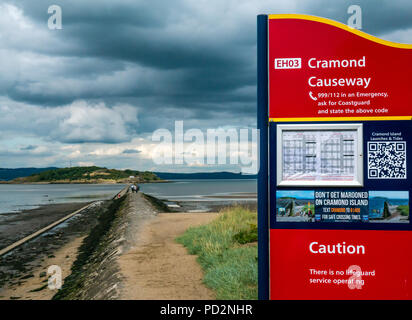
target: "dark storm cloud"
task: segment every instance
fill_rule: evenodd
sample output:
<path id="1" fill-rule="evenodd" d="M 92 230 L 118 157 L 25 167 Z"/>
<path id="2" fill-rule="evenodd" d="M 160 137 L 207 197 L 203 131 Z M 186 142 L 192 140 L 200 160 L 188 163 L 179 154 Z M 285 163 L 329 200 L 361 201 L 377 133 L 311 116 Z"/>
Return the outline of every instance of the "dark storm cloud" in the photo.
<path id="1" fill-rule="evenodd" d="M 233 30 L 218 29 L 213 16 L 199 19 L 183 1 L 175 1 L 166 6 L 164 1 L 145 2 L 121 1 L 111 4 L 100 1 L 88 1 L 54 2 L 62 7 L 63 15 L 63 30 L 55 31 L 46 30 L 47 12 L 50 1 L 18 1 L 14 3 L 23 10 L 25 15 L 35 20 L 38 28 L 43 28 L 52 36 L 50 45 L 26 43 L 28 47 L 35 52 L 61 58 L 48 74 L 32 79 L 19 79 L 7 93 L 13 99 L 35 104 L 58 105 L 69 103 L 76 99 L 99 99 L 133 97 L 155 97 L 152 108 L 162 107 L 166 104 L 181 108 L 202 109 L 205 102 L 231 103 L 244 98 L 233 92 L 244 86 L 255 84 L 254 53 L 253 39 L 255 32 L 254 27 L 244 33 L 241 25 Z M 253 96 L 248 95 L 247 100 L 253 103 Z M 98 78 L 107 77 L 106 82 Z M 135 70 L 133 66 L 138 66 L 140 70 Z M 122 76 L 121 72 L 127 73 L 126 77 Z"/>
<path id="2" fill-rule="evenodd" d="M 33 150 L 37 148 L 37 146 L 33 145 L 30 145 L 20 148 L 21 151 L 26 151 Z"/>
<path id="3" fill-rule="evenodd" d="M 90 23 L 92 20 L 94 24 L 103 25 L 119 25 L 123 22 L 128 24 L 132 23 L 137 26 L 147 27 L 162 26 L 164 22 L 165 10 L 165 1 L 151 0 L 149 6 L 147 1 L 143 0 L 121 0 L 115 1 L 85 0 L 39 0 L 35 1 L 27 0 L 14 0 L 9 2 L 27 11 L 31 17 L 38 21 L 43 22 L 47 20 L 49 16 L 47 12 L 47 8 L 52 5 L 59 5 L 64 11 L 64 25 Z M 177 3 L 180 1 L 176 0 L 173 3 Z M 174 8 L 171 5 L 169 9 Z"/>
<path id="4" fill-rule="evenodd" d="M 359 5 L 362 10 L 362 31 L 369 33 L 376 36 L 389 33 L 396 30 L 412 28 L 412 1 L 408 0 L 364 0 L 360 1 L 346 0 L 341 1 L 319 0 L 313 0 L 311 1 L 306 1 L 303 12 L 306 13 L 330 18 L 346 24 L 348 19 L 347 8 L 351 5 Z"/>
<path id="5" fill-rule="evenodd" d="M 408 0 L 388 1 L 333 1 L 327 0 L 297 1 L 200 1 L 176 0 L 169 2 L 162 0 L 143 1 L 129 0 L 107 1 L 95 0 L 47 1 L 18 0 L 10 2 L 23 11 L 23 15 L 33 21 L 34 27 L 21 32 L 8 39 L 8 47 L 19 52 L 29 52 L 35 55 L 24 60 L 32 59 L 33 63 L 21 66 L 19 76 L 10 75 L 11 80 L 2 85 L 0 78 L 0 92 L 17 101 L 43 106 L 59 106 L 71 104 L 76 100 L 102 102 L 110 108 L 120 102 L 132 105 L 139 109 L 139 124 L 135 132 L 150 132 L 162 125 L 173 126 L 171 119 L 184 119 L 200 127 L 222 125 L 239 125 L 243 123 L 254 125 L 256 109 L 255 101 L 256 89 L 256 13 L 302 13 L 328 17 L 346 23 L 348 18 L 347 9 L 350 4 L 359 4 L 363 11 L 363 30 L 374 35 L 384 34 L 411 27 L 412 2 Z M 108 141 L 115 142 L 131 136 L 124 133 L 110 140 L 111 134 L 96 133 L 96 137 L 81 137 L 87 130 L 82 129 L 73 139 L 56 134 L 56 138 L 66 142 Z M 47 8 L 53 4 L 61 5 L 63 15 L 63 30 L 47 30 Z"/>
<path id="6" fill-rule="evenodd" d="M 141 151 L 133 149 L 126 149 L 121 153 L 126 154 L 136 154 L 141 152 Z"/>

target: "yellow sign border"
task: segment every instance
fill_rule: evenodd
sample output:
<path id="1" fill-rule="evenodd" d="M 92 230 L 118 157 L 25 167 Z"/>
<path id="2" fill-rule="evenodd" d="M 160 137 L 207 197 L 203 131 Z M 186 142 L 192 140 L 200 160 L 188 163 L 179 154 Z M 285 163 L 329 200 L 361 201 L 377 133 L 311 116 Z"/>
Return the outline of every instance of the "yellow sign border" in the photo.
<path id="1" fill-rule="evenodd" d="M 412 49 L 412 44 L 405 44 L 393 42 L 385 40 L 379 38 L 358 30 L 350 27 L 342 23 L 329 19 L 315 16 L 299 14 L 271 14 L 267 16 L 270 19 L 298 19 L 303 20 L 314 21 L 330 25 L 344 30 L 374 42 L 384 45 L 397 48 L 404 49 Z"/>
<path id="2" fill-rule="evenodd" d="M 313 122 L 318 121 L 316 122 L 329 121 L 371 121 L 394 120 L 412 120 L 412 116 L 383 116 L 381 117 L 314 117 L 304 118 L 300 117 L 294 118 L 269 118 L 269 122 Z"/>

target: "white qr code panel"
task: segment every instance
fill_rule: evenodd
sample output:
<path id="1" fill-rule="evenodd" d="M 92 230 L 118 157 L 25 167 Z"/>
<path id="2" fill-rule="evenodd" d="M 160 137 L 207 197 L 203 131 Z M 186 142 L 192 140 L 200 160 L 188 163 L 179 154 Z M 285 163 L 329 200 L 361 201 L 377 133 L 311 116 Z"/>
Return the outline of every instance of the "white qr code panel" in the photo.
<path id="1" fill-rule="evenodd" d="M 368 179 L 407 179 L 407 173 L 406 148 L 406 142 L 368 142 Z"/>

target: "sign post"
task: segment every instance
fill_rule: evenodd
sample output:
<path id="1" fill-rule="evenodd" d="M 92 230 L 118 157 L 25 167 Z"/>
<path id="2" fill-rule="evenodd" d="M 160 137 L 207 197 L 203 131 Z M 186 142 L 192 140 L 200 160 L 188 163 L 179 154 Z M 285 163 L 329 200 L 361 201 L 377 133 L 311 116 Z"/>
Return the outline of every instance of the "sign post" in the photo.
<path id="1" fill-rule="evenodd" d="M 258 80 L 257 93 L 257 125 L 259 132 L 259 159 L 258 184 L 257 189 L 258 195 L 258 257 L 259 261 L 258 266 L 258 298 L 261 300 L 267 300 L 269 297 L 269 284 L 268 280 L 269 274 L 269 221 L 268 182 L 268 96 L 268 44 L 267 40 L 268 20 L 266 15 L 259 15 L 257 18 L 257 53 L 258 57 L 257 62 L 257 76 Z"/>
<path id="2" fill-rule="evenodd" d="M 409 77 L 412 72 L 412 45 L 394 43 L 377 38 L 332 20 L 304 15 L 259 15 L 258 20 L 258 126 L 260 130 L 260 166 L 258 187 L 259 251 L 259 299 L 412 299 L 412 226 L 410 222 L 409 205 L 412 188 L 412 175 L 407 160 L 412 157 L 412 91 Z"/>

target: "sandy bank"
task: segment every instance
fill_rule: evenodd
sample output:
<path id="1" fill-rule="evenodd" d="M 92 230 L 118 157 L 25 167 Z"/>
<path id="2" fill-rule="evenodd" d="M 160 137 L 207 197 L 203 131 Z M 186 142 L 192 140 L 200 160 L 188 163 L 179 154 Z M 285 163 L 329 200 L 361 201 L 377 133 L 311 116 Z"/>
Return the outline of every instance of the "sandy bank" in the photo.
<path id="1" fill-rule="evenodd" d="M 11 299 L 34 300 L 50 300 L 56 292 L 56 290 L 51 290 L 46 286 L 48 283 L 48 278 L 47 271 L 49 266 L 56 265 L 60 267 L 62 271 L 62 278 L 64 283 L 64 278 L 68 276 L 73 263 L 76 259 L 78 250 L 85 236 L 75 238 L 64 245 L 56 251 L 51 256 L 44 259 L 35 269 L 31 270 L 30 274 L 26 275 L 27 279 L 21 279 L 18 281 L 9 285 L 0 292 L 0 299 L 7 300 Z"/>
<path id="2" fill-rule="evenodd" d="M 92 228 L 96 225 L 100 212 L 104 211 L 109 202 L 102 201 L 84 210 L 58 226 L 36 238 L 20 246 L 6 254 L 0 257 L 0 296 L 4 296 L 3 292 L 11 288 L 15 289 L 20 286 L 24 287 L 35 278 L 38 278 L 40 272 L 47 272 L 47 267 L 53 263 L 55 257 L 58 257 L 57 253 L 63 248 L 67 249 L 66 244 L 71 248 L 77 247 L 77 241 L 89 233 Z M 55 205 L 47 206 L 43 209 L 39 208 L 37 214 L 30 215 L 21 213 L 14 215 L 1 226 L 7 226 L 6 230 L 11 232 L 13 230 L 21 235 L 23 232 L 36 231 L 38 224 L 37 220 L 48 220 L 50 217 L 55 219 L 57 214 L 64 216 L 79 204 L 73 206 L 63 206 Z M 27 292 L 33 289 L 28 289 L 22 288 L 20 292 Z M 54 212 L 52 208 L 60 208 L 61 209 Z M 18 297 L 15 293 L 12 297 Z M 19 297 L 25 299 L 24 295 Z M 12 239 L 13 234 L 9 233 Z M 37 218 L 33 217 L 38 214 Z M 2 239 L 10 239 L 6 237 Z"/>

